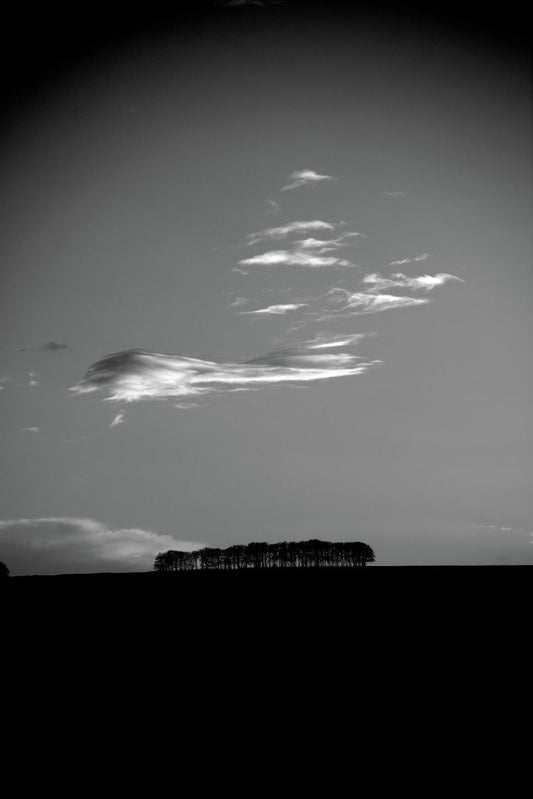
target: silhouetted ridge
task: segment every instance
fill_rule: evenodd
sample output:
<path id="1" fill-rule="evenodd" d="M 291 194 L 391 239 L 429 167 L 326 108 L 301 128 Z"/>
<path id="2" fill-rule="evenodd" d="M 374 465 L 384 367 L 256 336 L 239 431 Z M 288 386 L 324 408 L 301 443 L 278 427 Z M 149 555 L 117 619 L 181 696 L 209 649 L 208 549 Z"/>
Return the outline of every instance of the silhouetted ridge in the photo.
<path id="1" fill-rule="evenodd" d="M 157 554 L 154 564 L 154 570 L 165 572 L 204 569 L 220 570 L 233 569 L 270 568 L 343 567 L 363 566 L 376 560 L 371 546 L 361 542 L 326 542 L 314 539 L 308 541 L 271 543 L 255 542 L 245 545 L 234 545 L 224 549 L 208 547 L 190 552 L 171 550 Z"/>

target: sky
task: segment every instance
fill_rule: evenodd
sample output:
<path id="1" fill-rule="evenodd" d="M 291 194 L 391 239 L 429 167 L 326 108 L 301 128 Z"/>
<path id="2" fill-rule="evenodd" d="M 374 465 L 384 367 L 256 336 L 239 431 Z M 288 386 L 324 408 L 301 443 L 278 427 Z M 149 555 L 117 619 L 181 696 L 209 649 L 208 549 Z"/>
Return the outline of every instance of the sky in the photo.
<path id="1" fill-rule="evenodd" d="M 531 77 L 518 22 L 432 15 L 412 5 L 402 14 L 374 13 L 333 3 L 187 3 L 168 20 L 142 19 L 128 26 L 115 17 L 92 20 L 82 34 L 74 22 L 38 19 L 22 37 L 22 20 L 12 21 L 14 40 L 22 49 L 17 80 L 6 89 L 1 147 L 0 428 L 3 443 L 0 515 L 0 558 L 14 574 L 148 570 L 158 551 L 280 540 L 362 540 L 374 548 L 377 564 L 533 564 L 532 452 Z"/>

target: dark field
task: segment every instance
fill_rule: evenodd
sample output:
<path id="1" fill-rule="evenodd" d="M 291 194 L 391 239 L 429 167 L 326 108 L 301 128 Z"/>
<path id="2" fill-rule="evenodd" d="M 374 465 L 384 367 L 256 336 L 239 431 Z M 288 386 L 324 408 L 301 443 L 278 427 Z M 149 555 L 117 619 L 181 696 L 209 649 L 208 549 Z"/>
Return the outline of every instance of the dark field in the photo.
<path id="1" fill-rule="evenodd" d="M 9 577 L 0 588 L 4 619 L 22 614 L 27 620 L 52 618 L 57 625 L 73 616 L 92 620 L 106 627 L 113 623 L 127 625 L 149 619 L 169 621 L 181 628 L 199 623 L 236 629 L 241 623 L 251 632 L 255 624 L 288 628 L 296 618 L 301 626 L 310 628 L 315 624 L 346 624 L 359 629 L 368 622 L 421 624 L 436 619 L 453 622 L 462 627 L 468 625 L 511 625 L 529 610 L 533 593 L 533 566 L 391 567 L 370 566 L 365 568 L 305 569 L 253 569 L 233 571 L 199 571 L 171 573 L 118 573 Z"/>
<path id="2" fill-rule="evenodd" d="M 351 569 L 280 569 L 216 572 L 100 574 L 7 578 L 0 588 L 4 664 L 12 673 L 11 684 L 33 684 L 32 696 L 44 696 L 49 684 L 62 692 L 66 679 L 84 694 L 103 684 L 109 701 L 145 705 L 181 703 L 200 700 L 210 706 L 227 700 L 226 686 L 232 685 L 233 697 L 240 686 L 252 705 L 259 695 L 275 708 L 282 699 L 308 704 L 320 684 L 320 695 L 342 708 L 347 701 L 371 703 L 385 696 L 408 703 L 413 695 L 422 707 L 426 697 L 443 697 L 459 689 L 465 698 L 462 711 L 467 712 L 474 694 L 487 708 L 504 697 L 503 685 L 523 691 L 529 659 L 533 567 L 370 567 Z"/>

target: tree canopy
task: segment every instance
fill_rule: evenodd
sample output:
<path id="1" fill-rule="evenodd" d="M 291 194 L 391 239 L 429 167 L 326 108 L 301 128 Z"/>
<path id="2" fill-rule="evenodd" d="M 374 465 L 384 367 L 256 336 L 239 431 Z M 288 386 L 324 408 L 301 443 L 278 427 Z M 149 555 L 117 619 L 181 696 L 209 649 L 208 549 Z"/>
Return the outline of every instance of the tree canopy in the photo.
<path id="1" fill-rule="evenodd" d="M 337 567 L 347 567 L 362 566 L 375 561 L 375 555 L 370 546 L 362 542 L 327 542 L 314 539 L 300 542 L 279 542 L 273 543 L 255 542 L 245 545 L 234 545 L 224 549 L 207 547 L 191 552 L 171 550 L 157 554 L 154 564 L 154 570 L 167 572 L 202 569 L 224 570 L 229 569 L 268 568 Z"/>

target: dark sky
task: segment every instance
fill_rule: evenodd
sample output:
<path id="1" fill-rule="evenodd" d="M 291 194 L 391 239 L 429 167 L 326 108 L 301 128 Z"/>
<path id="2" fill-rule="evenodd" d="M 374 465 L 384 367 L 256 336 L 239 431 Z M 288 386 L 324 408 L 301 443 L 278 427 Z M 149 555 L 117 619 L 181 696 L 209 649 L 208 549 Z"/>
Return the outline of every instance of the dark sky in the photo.
<path id="1" fill-rule="evenodd" d="M 4 67 L 14 78 L 4 89 L 2 163 L 0 421 L 3 445 L 0 557 L 16 573 L 150 568 L 156 551 L 172 548 L 311 538 L 367 541 L 381 563 L 532 563 L 532 451 L 531 84 L 522 21 L 512 8 L 492 19 L 473 8 L 406 6 L 396 10 L 290 2 L 273 4 L 182 3 L 170 17 L 156 6 L 139 18 L 93 7 L 90 18 L 12 15 Z"/>

